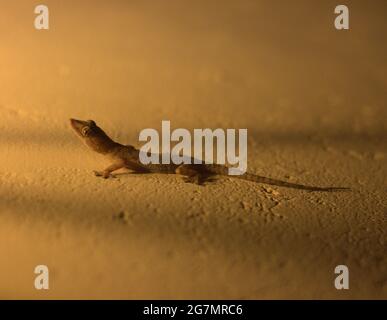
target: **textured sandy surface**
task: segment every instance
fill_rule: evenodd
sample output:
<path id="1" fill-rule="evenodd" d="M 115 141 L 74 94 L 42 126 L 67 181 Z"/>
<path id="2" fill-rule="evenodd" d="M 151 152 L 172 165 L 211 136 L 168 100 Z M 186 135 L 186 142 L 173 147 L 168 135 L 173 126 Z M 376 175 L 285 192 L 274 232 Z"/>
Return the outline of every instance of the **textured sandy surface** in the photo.
<path id="1" fill-rule="evenodd" d="M 42 33 L 33 29 L 33 1 L 1 1 L 0 17 L 0 298 L 387 298 L 386 220 L 387 132 L 386 26 L 384 1 L 351 2 L 351 28 L 349 32 L 337 32 L 333 27 L 333 1 L 321 1 L 319 5 L 310 1 L 223 1 L 221 6 L 218 1 L 81 1 L 45 1 L 51 11 L 51 31 Z M 138 145 L 138 132 L 146 127 L 160 128 L 161 120 L 171 120 L 173 128 L 249 128 L 248 169 L 256 174 L 313 185 L 350 187 L 352 192 L 314 193 L 225 179 L 203 187 L 183 183 L 177 176 L 123 174 L 113 181 L 93 177 L 92 170 L 103 168 L 107 162 L 85 148 L 71 131 L 68 124 L 69 117 L 94 120 L 118 141 Z M 35 291 L 33 269 L 40 263 L 50 267 L 50 291 Z M 350 271 L 350 290 L 338 291 L 333 287 L 334 266 L 346 264 Z"/>

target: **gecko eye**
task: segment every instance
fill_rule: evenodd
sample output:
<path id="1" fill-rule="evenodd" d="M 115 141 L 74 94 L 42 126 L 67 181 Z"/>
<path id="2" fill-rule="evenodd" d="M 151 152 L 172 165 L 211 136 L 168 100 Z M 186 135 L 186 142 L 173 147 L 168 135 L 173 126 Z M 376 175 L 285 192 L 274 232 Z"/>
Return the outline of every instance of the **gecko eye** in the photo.
<path id="1" fill-rule="evenodd" d="M 84 136 L 88 136 L 90 129 L 88 126 L 86 126 L 81 129 L 81 134 Z"/>

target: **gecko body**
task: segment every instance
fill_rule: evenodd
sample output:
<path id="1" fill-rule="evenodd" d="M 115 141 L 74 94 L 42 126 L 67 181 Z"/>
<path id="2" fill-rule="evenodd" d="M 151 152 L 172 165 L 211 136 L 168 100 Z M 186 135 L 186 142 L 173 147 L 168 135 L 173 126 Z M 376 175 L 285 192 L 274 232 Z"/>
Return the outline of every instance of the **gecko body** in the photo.
<path id="1" fill-rule="evenodd" d="M 94 171 L 95 175 L 105 178 L 114 177 L 113 172 L 120 169 L 125 168 L 138 173 L 154 173 L 177 174 L 181 175 L 185 182 L 193 183 L 201 185 L 208 181 L 212 181 L 215 176 L 226 176 L 254 182 L 284 187 L 313 191 L 335 191 L 344 190 L 348 188 L 323 187 L 309 186 L 260 176 L 250 173 L 245 173 L 241 175 L 228 176 L 228 167 L 216 164 L 194 164 L 193 158 L 190 164 L 176 164 L 172 163 L 168 164 L 145 164 L 141 163 L 139 157 L 140 151 L 133 146 L 129 145 L 123 145 L 114 141 L 92 120 L 85 121 L 74 119 L 70 119 L 71 126 L 84 143 L 92 150 L 105 156 L 110 158 L 112 164 L 101 171 Z"/>

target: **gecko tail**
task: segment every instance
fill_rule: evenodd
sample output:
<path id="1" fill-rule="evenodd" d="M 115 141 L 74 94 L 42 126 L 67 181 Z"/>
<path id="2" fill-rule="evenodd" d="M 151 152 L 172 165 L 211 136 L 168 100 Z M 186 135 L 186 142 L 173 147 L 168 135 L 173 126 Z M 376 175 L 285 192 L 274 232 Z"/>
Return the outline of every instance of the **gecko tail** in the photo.
<path id="1" fill-rule="evenodd" d="M 245 173 L 238 175 L 229 175 L 229 168 L 225 166 L 219 165 L 211 165 L 207 167 L 211 173 L 223 176 L 227 176 L 232 178 L 236 178 L 257 183 L 259 183 L 271 185 L 288 188 L 310 191 L 328 192 L 349 191 L 351 188 L 341 187 L 327 187 L 311 186 L 289 182 L 257 175 L 250 173 Z"/>
<path id="2" fill-rule="evenodd" d="M 329 192 L 346 191 L 350 190 L 349 188 L 341 187 L 325 187 L 311 186 L 300 184 L 285 181 L 276 179 L 269 178 L 252 174 L 250 173 L 246 173 L 242 175 L 237 175 L 233 177 L 238 178 L 249 181 L 282 187 L 289 188 L 311 191 Z"/>

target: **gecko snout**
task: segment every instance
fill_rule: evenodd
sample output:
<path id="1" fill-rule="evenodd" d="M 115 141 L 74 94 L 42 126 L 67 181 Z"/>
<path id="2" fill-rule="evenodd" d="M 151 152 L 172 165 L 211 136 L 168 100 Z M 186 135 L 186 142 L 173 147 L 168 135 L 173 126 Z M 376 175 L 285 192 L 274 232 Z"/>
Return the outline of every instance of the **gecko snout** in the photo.
<path id="1" fill-rule="evenodd" d="M 71 118 L 70 119 L 70 124 L 73 129 L 79 134 L 82 135 L 82 130 L 85 126 L 84 122 L 83 121 Z"/>
<path id="2" fill-rule="evenodd" d="M 81 121 L 71 118 L 69 119 L 71 124 L 79 123 Z"/>

